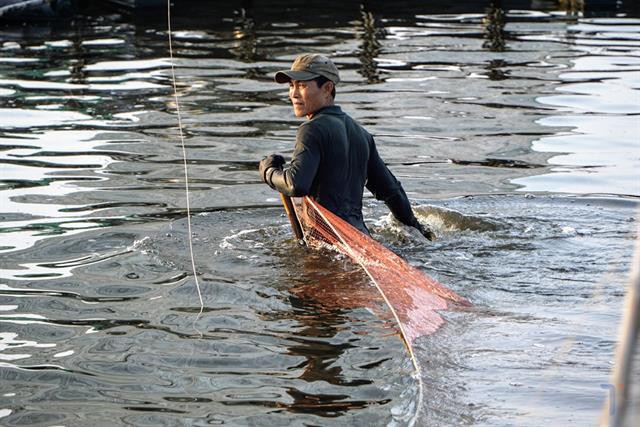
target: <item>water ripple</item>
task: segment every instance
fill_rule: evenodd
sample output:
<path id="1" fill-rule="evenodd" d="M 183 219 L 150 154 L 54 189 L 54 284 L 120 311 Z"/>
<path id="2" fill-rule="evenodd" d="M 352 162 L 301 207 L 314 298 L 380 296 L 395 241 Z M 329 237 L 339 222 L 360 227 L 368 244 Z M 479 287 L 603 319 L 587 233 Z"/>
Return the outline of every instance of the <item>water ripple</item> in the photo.
<path id="1" fill-rule="evenodd" d="M 419 220 L 433 227 L 439 239 L 428 243 L 391 219 L 384 205 L 366 193 L 364 212 L 375 237 L 476 304 L 475 310 L 442 313 L 449 322 L 434 336 L 418 340 L 416 353 L 423 368 L 425 399 L 420 425 L 589 424 L 599 411 L 613 343 L 637 209 L 637 158 L 638 18 L 576 17 L 552 5 L 540 10 L 502 10 L 504 16 L 470 4 L 337 4 L 330 10 L 318 2 L 259 5 L 216 2 L 215 7 L 177 2 L 173 9 L 176 76 L 185 136 L 193 227 L 187 231 L 182 160 L 166 45 L 166 21 L 109 13 L 78 15 L 71 21 L 3 28 L 0 63 L 0 253 L 1 381 L 8 391 L 0 395 L 0 419 L 7 425 L 199 424 L 272 425 L 406 425 L 417 409 L 418 387 L 394 323 L 364 275 L 343 259 L 297 246 L 275 193 L 259 181 L 257 160 L 276 151 L 290 159 L 299 120 L 291 114 L 286 87 L 271 82 L 275 71 L 288 67 L 300 50 L 332 55 L 342 72 L 336 101 L 374 135 L 380 152 L 416 206 Z M 186 240 L 192 232 L 196 273 L 205 299 L 201 314 Z M 568 197 L 561 194 L 612 194 L 616 197 Z"/>

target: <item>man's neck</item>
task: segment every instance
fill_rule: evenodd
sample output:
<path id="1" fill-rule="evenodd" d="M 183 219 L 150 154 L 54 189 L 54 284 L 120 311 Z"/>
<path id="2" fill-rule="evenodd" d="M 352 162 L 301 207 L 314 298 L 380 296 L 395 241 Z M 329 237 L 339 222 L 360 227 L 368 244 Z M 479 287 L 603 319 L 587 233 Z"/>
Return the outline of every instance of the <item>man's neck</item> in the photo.
<path id="1" fill-rule="evenodd" d="M 313 112 L 306 115 L 307 120 L 308 120 L 312 119 L 317 112 L 327 107 L 330 107 L 335 105 L 333 101 L 333 100 L 320 107 L 316 110 Z"/>

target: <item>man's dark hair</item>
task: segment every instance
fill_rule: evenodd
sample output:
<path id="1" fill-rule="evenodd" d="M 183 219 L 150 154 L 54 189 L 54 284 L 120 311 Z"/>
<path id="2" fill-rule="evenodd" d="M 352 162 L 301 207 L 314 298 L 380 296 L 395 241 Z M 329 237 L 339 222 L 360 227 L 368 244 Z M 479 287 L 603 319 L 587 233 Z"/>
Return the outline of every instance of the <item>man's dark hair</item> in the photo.
<path id="1" fill-rule="evenodd" d="M 316 83 L 319 88 L 320 88 L 326 83 L 332 81 L 324 76 L 320 76 L 313 79 Z M 334 82 L 333 89 L 331 95 L 335 100 L 336 93 L 335 84 Z"/>

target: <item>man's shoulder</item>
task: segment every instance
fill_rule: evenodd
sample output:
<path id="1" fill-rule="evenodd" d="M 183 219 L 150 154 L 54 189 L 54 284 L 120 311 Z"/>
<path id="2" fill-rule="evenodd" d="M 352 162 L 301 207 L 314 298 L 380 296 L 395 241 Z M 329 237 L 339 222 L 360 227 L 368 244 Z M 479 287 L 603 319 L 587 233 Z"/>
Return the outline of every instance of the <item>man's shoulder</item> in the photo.
<path id="1" fill-rule="evenodd" d="M 308 120 L 300 124 L 297 130 L 299 135 L 300 134 L 304 134 L 311 133 L 318 131 L 322 126 L 322 122 L 321 122 L 316 119 L 312 120 Z"/>
<path id="2" fill-rule="evenodd" d="M 323 132 L 332 128 L 332 127 L 339 126 L 342 120 L 341 116 L 326 114 L 318 114 L 310 120 L 306 121 L 299 126 L 298 131 L 300 133 L 314 133 Z"/>
<path id="3" fill-rule="evenodd" d="M 314 144 L 319 143 L 323 140 L 323 135 L 326 133 L 322 124 L 313 120 L 308 120 L 301 124 L 300 125 L 297 130 L 297 143 L 304 145 Z"/>
<path id="4" fill-rule="evenodd" d="M 342 133 L 346 126 L 348 134 L 354 130 L 369 139 L 371 138 L 370 133 L 354 119 L 337 107 L 336 109 L 324 110 L 315 116 L 310 120 L 306 121 L 299 126 L 298 131 L 298 136 L 304 139 L 311 138 L 316 138 L 322 140 L 329 138 L 335 137 L 336 131 Z"/>

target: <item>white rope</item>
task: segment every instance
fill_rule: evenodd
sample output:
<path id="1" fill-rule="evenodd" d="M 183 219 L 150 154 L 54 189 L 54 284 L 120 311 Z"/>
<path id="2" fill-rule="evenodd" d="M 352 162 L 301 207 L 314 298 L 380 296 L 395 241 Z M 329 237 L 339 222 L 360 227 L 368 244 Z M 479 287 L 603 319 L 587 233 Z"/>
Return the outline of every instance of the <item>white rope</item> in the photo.
<path id="1" fill-rule="evenodd" d="M 172 48 L 171 9 L 171 0 L 167 0 L 168 44 L 169 42 L 170 65 L 177 115 L 179 135 L 181 144 L 183 161 L 185 183 L 186 203 L 189 253 L 190 255 L 192 269 L 200 304 L 200 309 L 198 317 L 203 313 L 204 308 L 204 304 L 201 290 L 197 275 L 193 249 L 191 218 L 188 169 L 184 135 L 177 86 L 175 73 L 173 52 Z"/>

